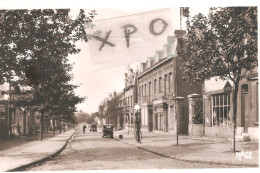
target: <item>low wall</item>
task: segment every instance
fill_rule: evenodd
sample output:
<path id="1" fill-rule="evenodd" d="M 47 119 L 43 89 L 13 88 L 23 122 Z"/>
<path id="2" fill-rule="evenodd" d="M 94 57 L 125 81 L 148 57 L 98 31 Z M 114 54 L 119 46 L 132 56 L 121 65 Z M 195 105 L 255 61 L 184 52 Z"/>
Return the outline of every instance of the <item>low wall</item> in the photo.
<path id="1" fill-rule="evenodd" d="M 229 127 L 205 127 L 205 136 L 212 137 L 219 137 L 228 138 L 232 137 L 232 129 Z"/>
<path id="2" fill-rule="evenodd" d="M 259 138 L 259 130 L 258 132 L 259 128 L 260 127 L 248 127 L 248 133 L 251 140 L 258 140 Z"/>
<path id="3" fill-rule="evenodd" d="M 204 136 L 203 131 L 203 124 L 191 124 L 189 128 L 190 132 L 189 130 L 189 135 L 196 136 Z"/>

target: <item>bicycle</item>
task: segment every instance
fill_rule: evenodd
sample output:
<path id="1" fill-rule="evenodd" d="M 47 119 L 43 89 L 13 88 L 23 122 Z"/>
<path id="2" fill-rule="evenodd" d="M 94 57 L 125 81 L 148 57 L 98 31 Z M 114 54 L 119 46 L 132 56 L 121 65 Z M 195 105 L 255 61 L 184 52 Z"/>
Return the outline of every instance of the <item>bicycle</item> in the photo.
<path id="1" fill-rule="evenodd" d="M 135 129 L 134 134 L 136 141 L 141 142 L 142 138 L 142 133 L 140 129 L 139 131 L 139 139 L 138 136 L 138 131 L 136 130 Z"/>

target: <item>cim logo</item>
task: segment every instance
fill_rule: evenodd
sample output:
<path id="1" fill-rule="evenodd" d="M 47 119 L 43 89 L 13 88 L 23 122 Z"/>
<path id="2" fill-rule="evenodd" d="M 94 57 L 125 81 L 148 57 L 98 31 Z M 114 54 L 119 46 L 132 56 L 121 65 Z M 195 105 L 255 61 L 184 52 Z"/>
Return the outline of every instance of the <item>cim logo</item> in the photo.
<path id="1" fill-rule="evenodd" d="M 244 152 L 243 150 L 240 152 L 236 152 L 236 159 L 237 159 L 241 160 L 242 158 L 249 159 L 253 159 L 252 154 L 252 152 Z"/>

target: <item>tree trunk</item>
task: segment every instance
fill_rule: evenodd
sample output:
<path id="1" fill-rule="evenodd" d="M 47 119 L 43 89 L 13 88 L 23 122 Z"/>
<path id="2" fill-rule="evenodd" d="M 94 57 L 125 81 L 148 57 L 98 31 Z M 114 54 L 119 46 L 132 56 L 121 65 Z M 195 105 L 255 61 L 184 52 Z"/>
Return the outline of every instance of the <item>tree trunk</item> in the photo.
<path id="1" fill-rule="evenodd" d="M 40 120 L 40 141 L 42 141 L 43 137 L 43 117 L 44 113 L 42 112 L 41 111 Z"/>
<path id="2" fill-rule="evenodd" d="M 9 121 L 8 123 L 9 129 L 9 134 L 11 139 L 12 137 L 12 115 L 10 102 L 11 98 L 11 82 L 9 82 L 9 92 L 8 107 L 8 115 L 9 119 L 8 117 Z"/>
<path id="3" fill-rule="evenodd" d="M 27 125 L 26 120 L 26 110 L 24 110 L 23 113 L 23 135 L 26 135 L 26 123 Z"/>
<path id="4" fill-rule="evenodd" d="M 59 132 L 60 134 L 62 130 L 61 127 L 61 119 L 59 115 Z"/>
<path id="5" fill-rule="evenodd" d="M 55 121 L 53 117 L 52 119 L 52 127 L 53 137 L 55 134 Z"/>
<path id="6" fill-rule="evenodd" d="M 231 150 L 234 152 L 236 152 L 235 147 L 235 143 L 236 127 L 236 122 L 237 106 L 237 98 L 239 86 L 239 80 L 234 82 L 234 87 L 235 87 L 234 89 L 232 101 L 233 101 L 233 112 L 232 123 L 233 137 L 231 141 Z"/>

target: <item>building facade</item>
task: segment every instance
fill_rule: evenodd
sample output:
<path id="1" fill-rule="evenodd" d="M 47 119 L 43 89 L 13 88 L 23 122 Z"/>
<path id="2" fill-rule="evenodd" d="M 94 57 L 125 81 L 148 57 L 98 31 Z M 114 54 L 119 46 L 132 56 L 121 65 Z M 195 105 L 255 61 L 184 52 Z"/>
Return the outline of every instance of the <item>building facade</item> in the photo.
<path id="1" fill-rule="evenodd" d="M 134 106 L 137 102 L 137 79 L 138 71 L 134 72 L 133 69 L 129 68 L 128 68 L 126 73 L 125 74 L 125 88 L 123 89 L 124 97 L 124 129 L 132 131 L 134 128 L 134 115 L 135 113 Z"/>
<path id="2" fill-rule="evenodd" d="M 232 126 L 233 107 L 232 94 L 225 93 L 224 87 L 228 81 L 222 81 L 220 80 L 216 81 L 213 79 L 204 83 L 204 93 L 203 102 L 205 109 L 204 108 L 205 126 L 205 135 L 207 136 L 228 137 L 232 137 L 232 131 L 231 124 Z M 237 138 L 242 138 L 248 135 L 252 139 L 258 139 L 258 127 L 259 123 L 258 108 L 258 70 L 257 68 L 247 73 L 246 77 L 241 80 L 239 84 L 239 88 L 237 100 L 237 116 L 236 123 L 237 127 L 236 132 Z M 228 82 L 232 85 L 231 81 Z"/>
<path id="3" fill-rule="evenodd" d="M 38 133 L 35 131 L 39 130 L 40 122 L 40 116 L 38 112 L 27 110 L 16 107 L 10 106 L 9 112 L 8 109 L 8 98 L 6 92 L 9 88 L 7 84 L 3 84 L 5 85 L 0 85 L 0 138 L 6 138 L 11 135 L 10 134 L 12 130 L 12 135 L 14 135 L 18 136 L 20 132 L 20 135 L 25 135 L 29 134 Z"/>
<path id="4" fill-rule="evenodd" d="M 169 35 L 167 44 L 165 44 L 162 51 L 157 51 L 154 57 L 150 57 L 145 63 L 141 63 L 140 72 L 137 77 L 138 89 L 138 103 L 141 107 L 140 114 L 142 129 L 153 132 L 171 132 L 176 133 L 177 128 L 177 117 L 178 119 L 179 134 L 188 134 L 188 116 L 188 95 L 194 93 L 202 94 L 202 85 L 198 83 L 190 85 L 185 81 L 183 79 L 184 75 L 181 69 L 181 59 L 177 55 L 176 49 L 178 36 L 174 37 Z M 176 97 L 183 97 L 183 100 L 177 104 L 175 100 Z"/>

